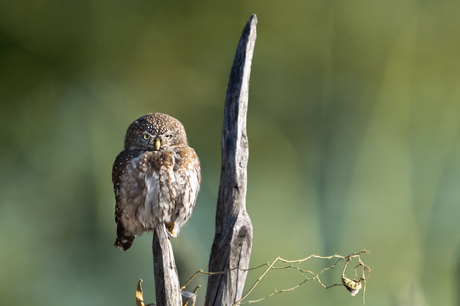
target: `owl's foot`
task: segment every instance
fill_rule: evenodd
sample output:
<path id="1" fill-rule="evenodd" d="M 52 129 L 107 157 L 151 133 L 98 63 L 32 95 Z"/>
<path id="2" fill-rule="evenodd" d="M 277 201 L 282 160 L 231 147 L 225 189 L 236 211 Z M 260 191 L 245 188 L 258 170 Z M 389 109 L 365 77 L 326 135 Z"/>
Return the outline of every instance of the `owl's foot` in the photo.
<path id="1" fill-rule="evenodd" d="M 165 223 L 166 227 L 168 231 L 168 233 L 171 237 L 176 238 L 177 236 L 177 234 L 174 229 L 175 229 L 175 226 L 176 222 L 168 222 L 170 223 Z"/>

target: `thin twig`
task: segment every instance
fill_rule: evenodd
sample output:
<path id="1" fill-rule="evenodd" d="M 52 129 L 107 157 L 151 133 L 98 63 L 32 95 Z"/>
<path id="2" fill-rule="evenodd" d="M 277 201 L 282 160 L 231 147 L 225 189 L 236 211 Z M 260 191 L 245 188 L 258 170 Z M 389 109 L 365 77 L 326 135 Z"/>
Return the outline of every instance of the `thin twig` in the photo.
<path id="1" fill-rule="evenodd" d="M 244 269 L 237 267 L 225 271 L 215 272 L 208 272 L 201 270 L 195 272 L 189 280 L 182 286 L 181 291 L 199 274 L 212 275 L 228 273 L 236 269 L 245 272 L 266 267 L 263 273 L 259 277 L 248 291 L 240 300 L 236 301 L 233 305 L 249 304 L 259 302 L 271 297 L 274 295 L 285 292 L 293 291 L 301 286 L 308 281 L 313 280 L 318 282 L 323 288 L 328 289 L 337 286 L 344 286 L 343 280 L 346 279 L 351 282 L 355 285 L 363 281 L 364 285 L 363 292 L 363 304 L 365 301 L 366 279 L 369 277 L 371 269 L 362 262 L 360 255 L 370 252 L 365 250 L 345 256 L 340 255 L 322 256 L 314 254 L 302 259 L 292 260 L 288 260 L 278 257 L 270 263 L 266 263 L 252 268 Z M 310 274 L 314 277 L 309 278 L 307 277 L 299 284 L 291 288 L 280 290 L 276 290 L 267 296 L 256 300 L 244 301 L 249 295 L 258 285 L 270 270 L 283 270 L 286 269 L 292 269 L 300 272 L 304 274 Z M 319 273 L 315 273 L 309 270 L 305 270 L 293 265 L 279 266 L 274 266 L 278 262 L 290 264 L 295 263 L 299 264 L 311 259 L 313 258 L 330 260 L 335 258 L 337 259 L 333 265 L 322 269 Z M 337 283 L 327 286 L 321 280 L 320 276 L 326 271 L 334 269 L 339 262 L 346 260 L 342 272 L 342 283 Z M 357 258 L 359 263 L 354 269 L 355 276 L 353 280 L 346 278 L 346 269 L 350 261 L 355 258 Z M 362 266 L 362 276 L 358 280 L 358 269 Z M 346 286 L 348 290 L 351 290 Z"/>

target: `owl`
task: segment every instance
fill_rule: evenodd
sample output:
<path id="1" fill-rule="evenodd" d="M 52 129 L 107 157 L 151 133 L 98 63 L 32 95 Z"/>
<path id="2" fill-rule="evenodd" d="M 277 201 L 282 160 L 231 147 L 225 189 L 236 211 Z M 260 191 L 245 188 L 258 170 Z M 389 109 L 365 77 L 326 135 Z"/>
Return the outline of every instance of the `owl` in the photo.
<path id="1" fill-rule="evenodd" d="M 113 165 L 112 178 L 116 200 L 115 219 L 117 226 L 117 238 L 114 246 L 124 251 L 130 248 L 136 236 L 148 231 L 152 231 L 158 224 L 165 224 L 168 234 L 172 237 L 176 237 L 179 233 L 180 229 L 189 219 L 195 205 L 200 186 L 201 178 L 200 163 L 195 150 L 188 146 L 186 135 L 183 125 L 176 119 L 168 115 L 160 113 L 151 113 L 137 119 L 129 126 L 125 138 L 124 150 L 117 157 Z"/>

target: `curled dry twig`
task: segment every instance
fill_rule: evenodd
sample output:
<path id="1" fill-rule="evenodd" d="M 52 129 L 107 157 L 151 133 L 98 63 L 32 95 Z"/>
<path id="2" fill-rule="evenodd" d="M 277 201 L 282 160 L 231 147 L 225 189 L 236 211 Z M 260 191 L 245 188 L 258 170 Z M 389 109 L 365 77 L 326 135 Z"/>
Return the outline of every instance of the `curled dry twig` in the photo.
<path id="1" fill-rule="evenodd" d="M 278 257 L 270 263 L 266 263 L 249 269 L 244 269 L 237 267 L 225 271 L 215 272 L 208 272 L 201 270 L 195 272 L 189 280 L 182 286 L 181 291 L 199 274 L 212 275 L 228 273 L 236 269 L 243 271 L 247 271 L 256 270 L 263 267 L 267 267 L 244 296 L 239 300 L 234 303 L 234 305 L 249 304 L 262 301 L 276 294 L 292 291 L 298 288 L 308 281 L 312 280 L 317 281 L 322 286 L 327 289 L 337 286 L 345 286 L 345 288 L 351 292 L 353 297 L 357 294 L 364 284 L 363 297 L 363 303 L 365 303 L 366 277 L 366 271 L 368 279 L 371 271 L 369 267 L 362 262 L 360 255 L 364 253 L 368 254 L 369 250 L 363 250 L 363 251 L 344 256 L 335 254 L 330 256 L 321 256 L 314 254 L 302 259 L 294 260 L 288 260 Z M 287 289 L 280 290 L 276 290 L 267 296 L 256 300 L 244 301 L 270 270 L 280 270 L 282 269 L 293 269 L 305 274 L 309 274 L 313 277 L 306 277 L 302 282 L 295 286 Z M 318 273 L 308 270 L 304 270 L 294 265 L 280 266 L 275 266 L 275 264 L 279 262 L 291 264 L 299 264 L 313 258 L 320 259 L 328 259 L 328 260 L 336 258 L 337 260 L 333 265 L 325 268 Z M 342 274 L 341 283 L 334 283 L 333 285 L 327 286 L 323 283 L 320 277 L 323 273 L 336 267 L 337 263 L 346 260 Z M 356 257 L 360 263 L 354 268 L 354 278 L 352 279 L 346 277 L 346 269 L 350 261 Z M 361 277 L 357 280 L 358 271 L 361 266 Z"/>
<path id="2" fill-rule="evenodd" d="M 361 259 L 360 255 L 364 254 L 369 254 L 369 250 L 364 250 L 360 252 L 354 253 L 347 256 L 336 255 L 326 256 L 321 256 L 314 254 L 302 259 L 294 260 L 288 260 L 278 257 L 270 263 L 266 263 L 249 269 L 244 269 L 237 267 L 225 271 L 215 272 L 207 272 L 202 270 L 196 271 L 188 281 L 180 288 L 183 293 L 186 287 L 198 274 L 213 275 L 228 273 L 237 269 L 244 272 L 255 270 L 266 267 L 264 271 L 242 298 L 234 303 L 233 305 L 250 304 L 262 301 L 271 297 L 276 294 L 293 291 L 307 282 L 311 280 L 316 281 L 322 286 L 327 289 L 337 286 L 344 286 L 354 297 L 363 287 L 363 304 L 365 302 L 366 279 L 368 279 L 371 271 L 369 266 L 365 265 Z M 285 269 L 292 269 L 304 274 L 308 274 L 313 277 L 307 277 L 300 283 L 293 287 L 281 290 L 276 290 L 267 296 L 256 300 L 252 300 L 244 301 L 257 286 L 270 270 L 282 270 Z M 323 269 L 318 273 L 308 270 L 304 270 L 292 264 L 299 264 L 313 258 L 320 259 L 337 259 L 334 264 Z M 342 261 L 346 261 L 343 268 L 341 282 L 326 286 L 320 278 L 323 273 L 334 268 Z M 346 276 L 346 269 L 348 265 L 355 257 L 359 261 L 354 270 L 354 276 L 352 280 Z M 138 306 L 144 306 L 143 301 L 141 284 L 142 280 L 139 280 L 138 287 L 136 294 L 136 301 Z M 201 286 L 198 286 L 193 293 L 192 303 L 195 304 L 196 295 L 197 289 Z M 290 264 L 285 266 L 274 266 L 278 262 Z M 362 273 L 358 279 L 358 271 Z M 183 305 L 187 305 L 188 301 Z"/>

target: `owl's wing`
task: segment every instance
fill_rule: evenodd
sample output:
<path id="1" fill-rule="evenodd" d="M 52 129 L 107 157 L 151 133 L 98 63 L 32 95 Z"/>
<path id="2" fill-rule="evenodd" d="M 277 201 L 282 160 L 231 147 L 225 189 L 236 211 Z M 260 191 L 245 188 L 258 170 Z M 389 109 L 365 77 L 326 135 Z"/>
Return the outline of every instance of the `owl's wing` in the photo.
<path id="1" fill-rule="evenodd" d="M 122 183 L 121 185 L 122 178 L 125 173 L 127 165 L 132 159 L 137 157 L 142 154 L 142 150 L 125 150 L 120 153 L 117 157 L 113 165 L 112 174 L 112 180 L 114 187 L 115 196 L 116 200 L 115 215 L 115 221 L 117 225 L 117 238 L 114 246 L 124 251 L 130 248 L 134 240 L 135 236 L 125 236 L 125 229 L 121 219 L 123 212 L 122 197 L 124 196 L 123 192 L 127 192 L 121 189 Z"/>

